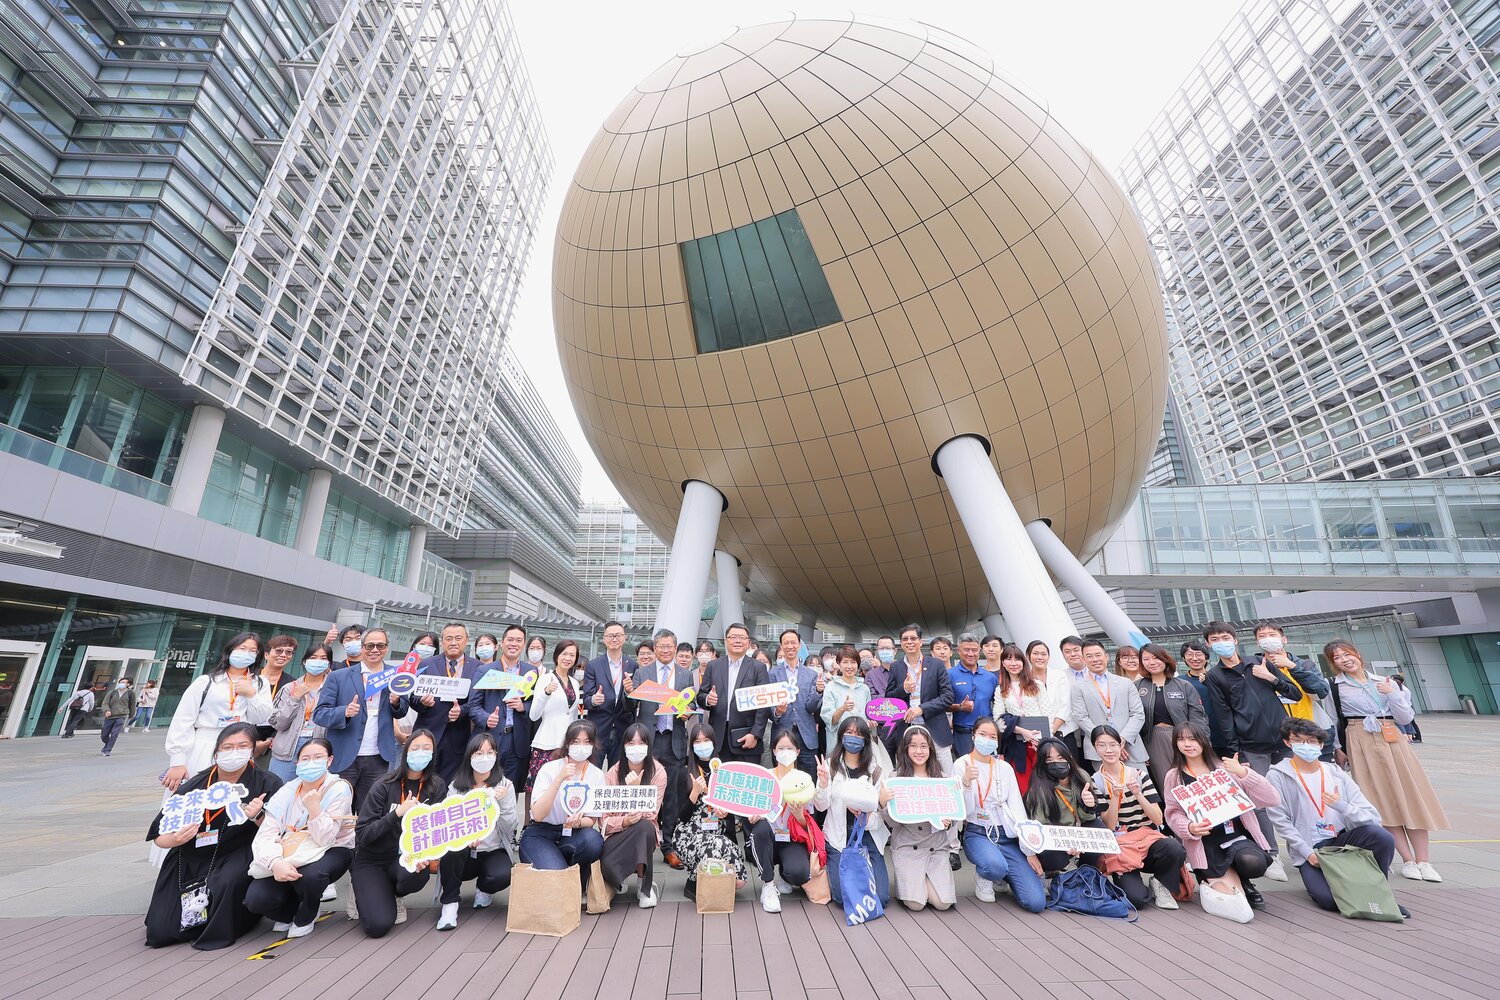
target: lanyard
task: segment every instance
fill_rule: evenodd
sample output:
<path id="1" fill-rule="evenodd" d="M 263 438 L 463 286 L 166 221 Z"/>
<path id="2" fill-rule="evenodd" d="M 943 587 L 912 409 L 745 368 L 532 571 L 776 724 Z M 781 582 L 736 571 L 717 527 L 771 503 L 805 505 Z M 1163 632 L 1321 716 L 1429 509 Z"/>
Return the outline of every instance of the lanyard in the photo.
<path id="1" fill-rule="evenodd" d="M 205 809 L 204 814 L 203 828 L 205 831 L 209 828 L 213 821 L 224 813 L 225 808 L 221 808 L 215 811 Z M 204 787 L 206 788 L 214 785 L 217 772 L 217 764 L 211 768 L 208 779 Z"/>
<path id="2" fill-rule="evenodd" d="M 419 779 L 416 793 L 412 796 L 406 795 L 407 779 L 403 778 L 401 786 L 402 790 L 402 803 L 414 798 L 419 802 L 425 782 L 425 775 Z"/>
<path id="3" fill-rule="evenodd" d="M 1116 789 L 1119 789 L 1119 799 L 1123 804 L 1123 795 L 1128 786 L 1125 780 L 1125 766 L 1122 762 L 1120 766 L 1120 780 L 1116 782 L 1101 765 L 1099 773 L 1104 777 L 1107 792 L 1112 799 L 1116 797 Z"/>
<path id="4" fill-rule="evenodd" d="M 1076 821 L 1076 810 L 1071 804 L 1067 798 L 1060 789 L 1054 788 L 1054 792 L 1062 803 L 1073 817 Z"/>
<path id="5" fill-rule="evenodd" d="M 229 707 L 231 716 L 234 712 L 237 698 L 237 692 L 235 686 L 237 681 L 243 679 L 246 675 L 242 671 L 237 678 L 232 671 L 226 671 L 226 683 L 229 693 Z"/>
<path id="6" fill-rule="evenodd" d="M 976 779 L 975 786 L 978 800 L 979 812 L 982 817 L 985 813 L 985 802 L 992 788 L 994 776 L 994 756 L 986 757 L 987 769 L 987 780 L 981 788 Z M 978 761 L 971 752 L 971 757 Z"/>
<path id="7" fill-rule="evenodd" d="M 1326 795 L 1326 771 L 1320 766 L 1319 770 L 1320 776 L 1320 794 L 1315 798 L 1309 786 L 1303 778 L 1301 772 L 1294 768 L 1293 769 L 1297 774 L 1298 779 L 1314 806 L 1320 819 L 1325 815 L 1326 808 L 1324 796 Z"/>
<path id="8" fill-rule="evenodd" d="M 1094 683 L 1098 691 L 1099 695 L 1107 710 L 1112 709 L 1112 698 L 1109 692 L 1109 683 L 1107 674 L 1094 674 Z"/>
<path id="9" fill-rule="evenodd" d="M 294 807 L 301 805 L 301 796 L 305 788 L 312 787 L 299 779 L 286 814 L 281 821 L 286 833 L 298 833 L 305 829 L 310 822 L 310 817 L 304 806 L 304 822 L 300 827 L 291 823 L 288 818 L 291 814 Z"/>

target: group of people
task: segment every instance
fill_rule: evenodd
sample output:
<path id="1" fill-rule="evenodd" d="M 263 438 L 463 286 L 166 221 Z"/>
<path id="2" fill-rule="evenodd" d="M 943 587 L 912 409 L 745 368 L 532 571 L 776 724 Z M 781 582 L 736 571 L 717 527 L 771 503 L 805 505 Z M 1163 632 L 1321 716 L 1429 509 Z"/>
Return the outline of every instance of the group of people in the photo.
<path id="1" fill-rule="evenodd" d="M 585 661 L 571 639 L 548 647 L 518 624 L 473 638 L 461 622 L 416 637 L 417 673 L 469 679 L 466 697 L 397 694 L 387 685 L 395 652 L 384 629 L 347 625 L 304 653 L 293 677 L 294 639 L 237 634 L 184 693 L 168 726 L 164 808 L 148 832 L 162 866 L 147 919 L 147 944 L 224 948 L 266 917 L 291 938 L 312 933 L 321 902 L 336 898 L 335 882 L 350 873 L 349 916 L 376 938 L 407 918 L 403 901 L 437 875 L 438 929 L 457 927 L 462 884 L 474 881 L 473 907 L 489 907 L 521 861 L 539 869 L 579 868 L 582 890 L 601 877 L 611 894 L 633 887 L 640 907 L 657 905 L 656 860 L 684 871 L 690 899 L 703 863 L 717 861 L 743 887 L 755 869 L 762 908 L 778 913 L 781 895 L 823 884 L 839 904 L 842 851 L 865 851 L 882 906 L 893 896 L 909 909 L 952 907 L 963 858 L 975 867 L 975 897 L 991 903 L 1002 885 L 1026 911 L 1045 908 L 1048 878 L 1082 864 L 1111 877 L 1134 905 L 1176 909 L 1198 883 L 1203 906 L 1228 914 L 1237 895 L 1252 909 L 1264 906 L 1255 878 L 1287 879 L 1278 839 L 1319 907 L 1335 907 L 1317 852 L 1334 845 L 1367 847 L 1386 870 L 1399 854 L 1404 877 L 1441 882 L 1428 857 L 1428 831 L 1448 822 L 1401 728 L 1413 722 L 1410 692 L 1370 669 L 1352 643 L 1328 643 L 1331 682 L 1311 661 L 1290 656 L 1281 627 L 1261 622 L 1246 656 L 1232 625 L 1215 621 L 1175 655 L 1156 643 L 1109 653 L 1101 641 L 1064 637 L 1059 666 L 1041 639 L 1022 647 L 995 636 L 926 639 L 915 624 L 862 650 L 848 644 L 810 653 L 794 629 L 763 650 L 738 622 L 725 629 L 724 650 L 661 630 L 629 654 L 620 622 L 604 626 L 604 654 Z M 496 825 L 481 841 L 410 871 L 398 842 L 409 809 L 484 788 L 499 807 Z M 751 821 L 716 808 L 708 796 L 714 762 L 766 764 L 789 793 L 780 813 Z M 907 824 L 893 818 L 891 777 L 958 778 L 966 815 L 960 822 Z M 1222 768 L 1257 808 L 1213 828 L 1191 819 L 1172 792 Z M 1113 829 L 1121 853 L 1097 855 L 1033 849 L 1018 837 L 1026 823 Z M 569 810 L 566 786 L 654 785 L 656 810 L 603 816 Z M 225 782 L 239 786 L 239 803 L 211 808 L 186 829 L 161 831 L 171 798 Z M 796 695 L 777 707 L 740 708 L 738 690 L 791 681 Z M 670 711 L 632 693 L 649 684 L 693 694 Z M 872 723 L 865 710 L 875 698 L 901 702 L 899 719 Z M 475 686 L 494 670 L 529 684 Z"/>

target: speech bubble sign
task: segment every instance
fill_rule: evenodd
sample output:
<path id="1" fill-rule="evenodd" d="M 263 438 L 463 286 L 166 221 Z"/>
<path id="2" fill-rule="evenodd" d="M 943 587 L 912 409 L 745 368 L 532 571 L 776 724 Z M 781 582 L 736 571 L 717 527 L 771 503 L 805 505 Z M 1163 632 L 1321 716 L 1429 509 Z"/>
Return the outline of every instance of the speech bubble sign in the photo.
<path id="1" fill-rule="evenodd" d="M 450 677 L 445 674 L 418 674 L 411 692 L 415 697 L 431 696 L 439 700 L 456 700 L 464 698 L 469 694 L 471 683 L 470 679 L 462 676 Z"/>
<path id="2" fill-rule="evenodd" d="M 1016 825 L 1018 842 L 1035 854 L 1044 850 L 1077 851 L 1082 854 L 1119 854 L 1120 850 L 1115 832 L 1101 827 L 1071 827 L 1044 825 L 1034 820 L 1025 820 Z"/>
<path id="3" fill-rule="evenodd" d="M 1206 822 L 1217 826 L 1255 809 L 1253 803 L 1230 774 L 1222 769 L 1216 769 L 1186 785 L 1179 785 L 1172 791 L 1192 822 Z"/>
<path id="4" fill-rule="evenodd" d="M 659 791 L 653 783 L 637 785 L 606 785 L 593 788 L 584 811 L 586 815 L 596 816 L 608 814 L 646 813 L 655 814 L 659 808 Z"/>
<path id="5" fill-rule="evenodd" d="M 491 788 L 477 788 L 460 795 L 452 795 L 433 805 L 417 804 L 403 817 L 399 845 L 401 865 L 409 871 L 416 872 L 424 864 L 440 858 L 448 852 L 465 848 L 482 839 L 492 831 L 498 818 L 499 808 Z"/>
<path id="6" fill-rule="evenodd" d="M 944 820 L 962 821 L 967 814 L 960 782 L 958 778 L 938 778 L 895 777 L 886 779 L 886 786 L 894 793 L 887 809 L 892 819 L 906 825 L 930 823 L 940 827 Z"/>
<path id="7" fill-rule="evenodd" d="M 197 824 L 208 825 L 204 822 L 206 810 L 224 809 L 227 814 L 227 825 L 240 825 L 248 820 L 242 801 L 249 791 L 244 784 L 220 781 L 201 788 L 168 797 L 163 804 L 158 829 L 159 834 L 175 833 Z"/>
<path id="8" fill-rule="evenodd" d="M 795 686 L 788 682 L 773 682 L 766 684 L 740 688 L 735 691 L 736 707 L 738 711 L 749 712 L 765 709 L 771 709 L 790 704 L 795 698 L 797 693 Z"/>
<path id="9" fill-rule="evenodd" d="M 893 723 L 901 721 L 910 707 L 909 703 L 899 699 L 891 698 L 876 698 L 869 701 L 865 707 L 865 717 L 870 721 L 880 723 Z"/>
<path id="10" fill-rule="evenodd" d="M 678 696 L 679 692 L 675 689 L 654 680 L 645 680 L 634 686 L 628 697 L 638 700 L 648 701 L 660 704 L 668 701 Z"/>
<path id="11" fill-rule="evenodd" d="M 741 761 L 720 763 L 712 770 L 707 793 L 703 801 L 728 813 L 754 819 L 777 814 L 782 809 L 782 796 L 780 783 L 773 772 L 759 765 Z"/>
<path id="12" fill-rule="evenodd" d="M 398 672 L 397 667 L 388 667 L 385 669 L 368 675 L 364 680 L 365 692 L 367 697 L 386 689 L 392 679 Z"/>

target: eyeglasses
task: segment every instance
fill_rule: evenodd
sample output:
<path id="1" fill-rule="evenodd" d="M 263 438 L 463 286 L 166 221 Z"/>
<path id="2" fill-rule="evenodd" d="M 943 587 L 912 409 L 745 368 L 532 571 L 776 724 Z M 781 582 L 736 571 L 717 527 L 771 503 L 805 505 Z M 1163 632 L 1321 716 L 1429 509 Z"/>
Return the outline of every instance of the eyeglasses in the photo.
<path id="1" fill-rule="evenodd" d="M 388 643 L 365 643 L 362 648 L 368 651 L 382 651 L 388 649 Z"/>

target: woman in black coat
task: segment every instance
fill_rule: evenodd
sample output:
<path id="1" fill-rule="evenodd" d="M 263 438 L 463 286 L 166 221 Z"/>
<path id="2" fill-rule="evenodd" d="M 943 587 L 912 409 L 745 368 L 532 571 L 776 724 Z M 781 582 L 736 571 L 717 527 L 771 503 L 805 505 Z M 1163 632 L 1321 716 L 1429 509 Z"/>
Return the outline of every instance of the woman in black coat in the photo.
<path id="1" fill-rule="evenodd" d="M 407 740 L 397 767 L 374 784 L 359 808 L 356 830 L 356 853 L 349 873 L 362 927 L 368 937 L 381 938 L 405 918 L 401 897 L 421 890 L 439 864 L 422 865 L 416 873 L 401 866 L 399 841 L 404 817 L 416 803 L 432 805 L 447 797 L 447 785 L 436 772 L 433 759 L 436 744 L 431 730 L 416 729 Z"/>
<path id="2" fill-rule="evenodd" d="M 261 918 L 243 905 L 250 882 L 251 848 L 266 800 L 282 786 L 281 778 L 255 768 L 251 760 L 257 735 L 256 726 L 241 722 L 224 727 L 216 739 L 213 764 L 179 785 L 152 822 L 147 838 L 168 852 L 161 867 L 145 919 L 147 946 L 156 948 L 190 941 L 197 950 L 225 949 L 256 926 Z M 222 781 L 243 786 L 246 792 L 221 806 L 211 806 L 181 830 L 162 834 L 163 816 L 185 797 Z"/>

